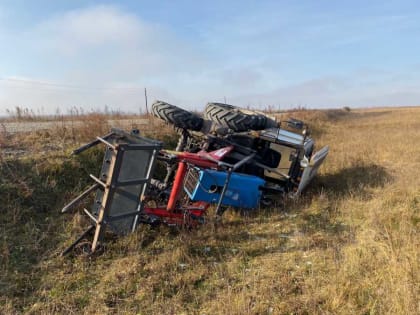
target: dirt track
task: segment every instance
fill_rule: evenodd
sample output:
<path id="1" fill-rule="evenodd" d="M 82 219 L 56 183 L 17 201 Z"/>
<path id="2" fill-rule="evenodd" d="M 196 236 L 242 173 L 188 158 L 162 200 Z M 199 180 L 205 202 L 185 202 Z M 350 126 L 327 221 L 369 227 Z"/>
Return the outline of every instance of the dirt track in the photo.
<path id="1" fill-rule="evenodd" d="M 0 123 L 0 131 L 9 133 L 30 132 L 41 130 L 48 130 L 56 128 L 73 128 L 82 126 L 86 122 L 82 121 L 47 121 L 45 122 L 6 122 Z M 121 120 L 108 120 L 107 122 L 109 126 L 116 127 L 125 128 L 130 128 L 134 125 L 149 125 L 149 119 L 123 119 Z"/>

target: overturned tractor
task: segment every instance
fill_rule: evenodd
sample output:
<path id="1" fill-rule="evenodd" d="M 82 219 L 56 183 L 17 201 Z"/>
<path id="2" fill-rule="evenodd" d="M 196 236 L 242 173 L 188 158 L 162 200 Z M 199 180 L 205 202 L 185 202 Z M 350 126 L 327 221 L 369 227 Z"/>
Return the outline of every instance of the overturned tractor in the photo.
<path id="1" fill-rule="evenodd" d="M 170 225 L 193 227 L 204 222 L 207 209 L 212 204 L 216 205 L 216 217 L 219 221 L 223 213 L 229 206 L 244 209 L 253 209 L 268 205 L 287 196 L 296 196 L 300 194 L 316 174 L 317 170 L 328 154 L 328 146 L 313 154 L 315 145 L 308 128 L 302 121 L 291 119 L 284 122 L 279 122 L 263 113 L 245 110 L 226 104 L 208 103 L 203 117 L 167 103 L 158 101 L 152 105 L 153 114 L 174 126 L 178 130 L 180 137 L 175 151 L 162 150 L 162 143 L 142 137 L 136 129 L 130 133 L 114 128 L 110 134 L 100 137 L 76 150 L 73 154 L 79 154 L 93 146 L 102 143 L 106 148 L 100 176 L 90 175 L 95 183 L 73 201 L 63 208 L 63 213 L 74 207 L 95 191 L 94 203 L 90 210 L 83 209 L 93 224 L 62 254 L 68 253 L 84 238 L 89 234 L 94 234 L 89 251 L 94 252 L 102 240 L 106 227 L 118 234 L 126 234 L 135 230 L 139 224 L 157 225 L 162 223 Z M 156 161 L 166 164 L 166 176 L 162 179 L 153 178 Z"/>

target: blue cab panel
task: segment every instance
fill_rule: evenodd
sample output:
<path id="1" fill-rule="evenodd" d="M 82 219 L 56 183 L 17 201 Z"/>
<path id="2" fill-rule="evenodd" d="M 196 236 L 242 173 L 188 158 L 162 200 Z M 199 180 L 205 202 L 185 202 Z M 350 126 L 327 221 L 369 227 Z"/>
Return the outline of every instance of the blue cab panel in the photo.
<path id="1" fill-rule="evenodd" d="M 203 201 L 211 203 L 216 203 L 220 200 L 221 193 L 228 173 L 212 170 L 200 170 L 192 168 L 187 175 L 184 188 L 190 199 L 194 201 Z M 256 208 L 258 207 L 261 196 L 260 186 L 264 186 L 265 182 L 264 180 L 258 177 L 250 175 L 237 173 L 232 173 L 228 187 L 222 202 L 223 205 L 244 208 Z"/>

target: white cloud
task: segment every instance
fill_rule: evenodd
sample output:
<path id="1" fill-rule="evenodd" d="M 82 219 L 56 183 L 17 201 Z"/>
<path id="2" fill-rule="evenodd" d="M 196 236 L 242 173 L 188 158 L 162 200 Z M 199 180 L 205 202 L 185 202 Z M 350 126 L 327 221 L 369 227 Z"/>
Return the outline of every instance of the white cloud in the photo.
<path id="1" fill-rule="evenodd" d="M 187 72 L 200 62 L 192 48 L 169 30 L 155 24 L 148 23 L 131 14 L 111 6 L 96 6 L 90 8 L 69 12 L 61 16 L 57 16 L 40 24 L 26 34 L 29 43 L 34 46 L 39 43 L 39 52 L 46 55 L 68 61 L 72 64 L 87 66 L 92 65 L 92 69 L 103 68 L 103 73 L 115 75 L 124 80 L 126 75 L 131 81 L 137 77 L 144 77 L 149 74 L 160 75 L 182 70 L 182 63 L 188 63 Z M 89 72 L 89 68 L 84 68 L 82 72 Z"/>
<path id="2" fill-rule="evenodd" d="M 146 22 L 133 15 L 113 6 L 96 6 L 85 9 L 68 12 L 62 15 L 53 17 L 15 36 L 8 34 L 7 38 L 15 49 L 24 54 L 23 62 L 27 65 L 27 69 L 20 73 L 9 73 L 8 77 L 15 76 L 25 77 L 30 80 L 76 85 L 83 88 L 72 88 L 23 82 L 0 82 L 0 111 L 18 105 L 34 107 L 42 107 L 49 113 L 59 106 L 66 107 L 75 105 L 91 107 L 101 107 L 106 104 L 118 106 L 123 110 L 138 110 L 139 103 L 143 103 L 143 87 L 148 86 L 152 98 L 155 93 L 167 95 L 166 88 L 183 76 L 199 72 L 204 63 L 201 56 L 191 46 L 169 30 L 158 25 Z"/>

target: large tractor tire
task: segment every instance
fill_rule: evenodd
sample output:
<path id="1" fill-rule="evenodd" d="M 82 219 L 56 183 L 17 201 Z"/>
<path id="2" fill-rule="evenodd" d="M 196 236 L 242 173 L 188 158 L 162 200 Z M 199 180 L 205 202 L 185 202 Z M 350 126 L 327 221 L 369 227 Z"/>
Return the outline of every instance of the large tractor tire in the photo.
<path id="1" fill-rule="evenodd" d="M 227 127 L 232 130 L 236 132 L 251 130 L 261 130 L 269 128 L 273 128 L 278 127 L 278 123 L 274 120 L 261 113 L 245 110 L 235 107 L 236 106 L 220 103 L 208 103 L 205 110 L 205 118 L 214 122 L 220 125 Z"/>
<path id="2" fill-rule="evenodd" d="M 165 121 L 172 124 L 176 127 L 189 130 L 196 131 L 200 131 L 203 125 L 203 118 L 202 118 L 195 114 L 175 106 L 162 101 L 156 101 L 152 106 L 152 112 L 156 117 L 160 118 Z"/>

